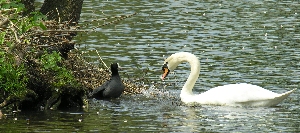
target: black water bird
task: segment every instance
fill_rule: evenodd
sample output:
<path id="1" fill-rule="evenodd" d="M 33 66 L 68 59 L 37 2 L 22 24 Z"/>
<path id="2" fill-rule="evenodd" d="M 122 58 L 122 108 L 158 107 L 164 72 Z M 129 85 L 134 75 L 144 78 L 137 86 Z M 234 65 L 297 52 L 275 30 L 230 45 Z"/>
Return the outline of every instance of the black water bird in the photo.
<path id="1" fill-rule="evenodd" d="M 120 96 L 123 92 L 125 87 L 122 82 L 120 77 L 118 71 L 119 66 L 118 63 L 112 63 L 111 66 L 111 70 L 112 74 L 110 80 L 107 81 L 99 87 L 93 90 L 94 91 L 90 94 L 90 98 L 101 99 L 107 99 L 116 98 Z"/>

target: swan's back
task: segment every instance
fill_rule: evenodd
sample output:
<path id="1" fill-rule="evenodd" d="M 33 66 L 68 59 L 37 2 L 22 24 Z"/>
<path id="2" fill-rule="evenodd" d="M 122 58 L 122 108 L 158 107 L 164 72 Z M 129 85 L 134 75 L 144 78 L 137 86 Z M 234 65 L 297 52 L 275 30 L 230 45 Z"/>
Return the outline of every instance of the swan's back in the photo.
<path id="1" fill-rule="evenodd" d="M 242 83 L 243 84 L 232 84 L 221 86 L 216 87 L 198 95 L 194 95 L 194 102 L 196 102 L 202 104 L 222 105 L 233 106 L 274 106 L 276 105 L 289 96 L 295 89 L 282 94 L 278 94 L 255 85 Z M 184 97 L 183 100 L 184 102 Z"/>

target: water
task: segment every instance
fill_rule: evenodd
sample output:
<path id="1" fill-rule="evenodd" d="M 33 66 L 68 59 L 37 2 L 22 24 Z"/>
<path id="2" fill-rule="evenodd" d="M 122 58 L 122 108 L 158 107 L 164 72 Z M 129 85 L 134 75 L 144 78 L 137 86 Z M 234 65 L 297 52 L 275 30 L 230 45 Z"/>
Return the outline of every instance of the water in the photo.
<path id="1" fill-rule="evenodd" d="M 121 73 L 121 77 L 144 77 L 155 83 L 162 83 L 159 79 L 164 58 L 176 52 L 183 51 L 189 52 L 198 56 L 201 62 L 201 70 L 200 77 L 195 85 L 194 93 L 199 93 L 220 85 L 245 82 L 255 84 L 278 93 L 282 93 L 293 88 L 299 88 L 300 32 L 299 1 L 261 1 L 257 0 L 239 1 L 228 0 L 224 1 L 185 1 L 181 0 L 157 1 L 95 1 L 85 0 L 81 18 L 83 29 L 94 29 L 98 32 L 82 33 L 75 41 L 80 44 L 77 48 L 86 52 L 85 56 L 94 64 L 99 64 L 98 55 L 92 50 L 97 50 L 105 63 L 119 62 L 123 69 Z M 119 99 L 108 101 L 92 101 L 88 109 L 80 110 L 11 113 L 0 120 L 0 130 L 16 132 L 102 132 L 106 131 L 117 132 L 138 132 L 142 131 L 157 132 L 202 132 L 206 131 L 217 132 L 300 132 L 300 118 L 299 89 L 277 107 L 267 108 L 239 108 L 216 106 L 204 106 L 190 107 L 182 105 L 179 99 L 180 89 L 189 73 L 189 64 L 181 64 L 176 70 L 165 82 L 175 84 L 171 86 L 152 89 L 140 95 L 124 95 Z M 102 20 L 102 18 L 134 14 L 136 11 L 138 14 L 112 25 L 96 27 L 115 19 Z M 84 20 L 90 21 L 94 19 L 100 20 L 91 23 L 82 22 Z M 153 96 L 148 93 L 157 94 Z"/>

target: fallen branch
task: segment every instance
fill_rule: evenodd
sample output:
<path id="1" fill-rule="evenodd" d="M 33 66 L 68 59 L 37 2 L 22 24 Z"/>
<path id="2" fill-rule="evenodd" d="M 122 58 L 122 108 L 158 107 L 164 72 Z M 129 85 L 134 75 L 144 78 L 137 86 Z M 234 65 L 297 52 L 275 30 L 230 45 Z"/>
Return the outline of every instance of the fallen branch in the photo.
<path id="1" fill-rule="evenodd" d="M 100 55 L 97 50 L 95 50 L 98 55 L 98 56 L 100 60 L 104 65 L 106 68 L 107 69 L 109 69 L 102 59 Z"/>

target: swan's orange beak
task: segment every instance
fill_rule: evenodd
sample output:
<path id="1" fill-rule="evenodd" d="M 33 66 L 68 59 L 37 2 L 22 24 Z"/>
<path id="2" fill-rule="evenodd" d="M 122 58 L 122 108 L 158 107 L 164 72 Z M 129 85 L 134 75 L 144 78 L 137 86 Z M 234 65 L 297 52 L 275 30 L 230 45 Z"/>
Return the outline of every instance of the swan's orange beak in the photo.
<path id="1" fill-rule="evenodd" d="M 163 72 L 163 74 L 161 78 L 163 80 L 166 78 L 170 71 L 168 68 L 167 64 L 164 64 L 162 68 Z"/>

